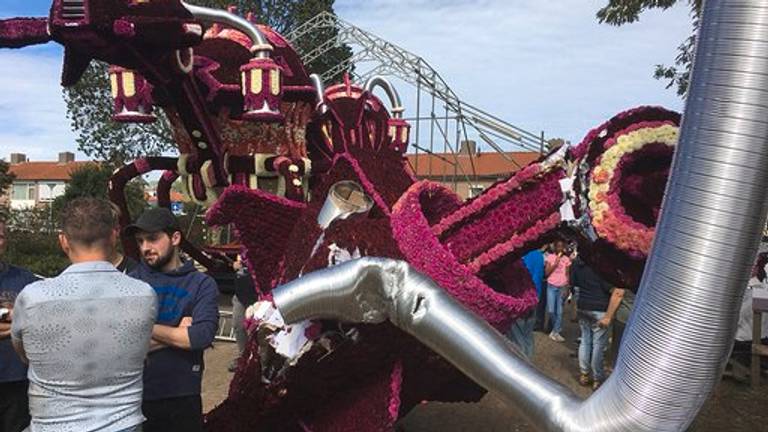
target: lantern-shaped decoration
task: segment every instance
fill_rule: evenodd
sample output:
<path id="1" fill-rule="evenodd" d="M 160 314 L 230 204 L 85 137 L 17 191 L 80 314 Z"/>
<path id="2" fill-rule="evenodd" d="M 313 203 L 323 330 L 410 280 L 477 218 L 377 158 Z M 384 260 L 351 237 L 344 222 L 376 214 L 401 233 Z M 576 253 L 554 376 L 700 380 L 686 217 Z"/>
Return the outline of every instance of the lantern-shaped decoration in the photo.
<path id="1" fill-rule="evenodd" d="M 411 127 L 409 123 L 400 117 L 394 117 L 389 119 L 387 124 L 388 128 L 388 135 L 390 139 L 390 149 L 403 154 L 407 151 L 409 141 L 410 129 Z"/>
<path id="2" fill-rule="evenodd" d="M 282 81 L 282 69 L 270 57 L 255 57 L 240 68 L 242 91 L 244 98 L 244 108 L 243 119 L 251 121 L 274 122 L 279 122 L 283 120 L 283 115 L 280 111 L 280 104 L 283 92 Z"/>
<path id="3" fill-rule="evenodd" d="M 153 103 L 152 94 L 153 86 L 140 74 L 134 71 L 117 66 L 111 66 L 109 72 L 111 88 L 111 92 L 114 102 L 114 113 L 112 117 L 114 121 L 126 123 L 152 123 L 158 119 L 153 113 Z"/>

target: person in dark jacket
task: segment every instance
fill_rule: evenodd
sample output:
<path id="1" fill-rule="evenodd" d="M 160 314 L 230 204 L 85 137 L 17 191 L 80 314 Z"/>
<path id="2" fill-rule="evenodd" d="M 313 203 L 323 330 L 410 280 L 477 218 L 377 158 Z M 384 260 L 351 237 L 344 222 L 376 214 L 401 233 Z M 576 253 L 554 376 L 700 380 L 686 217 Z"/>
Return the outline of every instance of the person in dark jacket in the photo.
<path id="1" fill-rule="evenodd" d="M 144 402 L 142 408 L 147 420 L 144 425 L 144 432 L 193 432 L 202 431 L 201 381 L 204 368 L 203 352 L 212 345 L 218 328 L 218 287 L 212 278 L 196 270 L 192 261 L 183 262 L 178 251 L 182 236 L 175 218 L 166 208 L 156 208 L 145 211 L 134 224 L 126 227 L 126 234 L 134 236 L 137 240 L 142 262 L 130 275 L 151 285 L 156 291 L 158 298 L 158 311 L 157 324 L 153 327 L 151 351 L 147 358 L 144 373 Z"/>
<path id="2" fill-rule="evenodd" d="M 244 355 L 246 347 L 248 336 L 247 330 L 245 326 L 245 312 L 248 307 L 257 301 L 255 286 L 249 270 L 243 261 L 240 255 L 238 255 L 233 267 L 236 272 L 234 283 L 234 294 L 232 297 L 232 315 L 235 338 L 238 349 L 235 357 L 230 363 L 228 370 L 233 373 L 236 370 L 238 361 Z"/>
<path id="3" fill-rule="evenodd" d="M 6 223 L 0 218 L 0 310 L 2 314 L 0 318 L 0 431 L 11 432 L 21 432 L 30 424 L 30 417 L 28 403 L 28 394 L 27 367 L 15 353 L 10 340 L 13 311 L 13 306 L 15 299 L 24 287 L 38 280 L 36 276 L 27 270 L 8 264 L 2 261 L 6 246 Z"/>
<path id="4" fill-rule="evenodd" d="M 538 316 L 538 308 L 537 308 L 520 317 L 511 325 L 510 329 L 507 333 L 507 337 L 518 346 L 528 359 L 532 359 L 534 351 L 534 329 Z M 536 289 L 537 297 L 540 298 L 544 289 L 544 256 L 541 250 L 535 249 L 524 255 L 522 259 L 524 264 L 530 275 Z"/>
<path id="5" fill-rule="evenodd" d="M 576 259 L 571 269 L 571 285 L 578 288 L 577 312 L 581 333 L 581 340 L 579 348 L 579 365 L 580 371 L 579 384 L 586 386 L 592 384 L 593 389 L 597 389 L 605 379 L 604 358 L 609 336 L 609 328 L 621 300 L 621 296 L 613 295 L 615 290 L 624 291 L 614 287 L 599 276 L 596 272 L 580 259 Z"/>

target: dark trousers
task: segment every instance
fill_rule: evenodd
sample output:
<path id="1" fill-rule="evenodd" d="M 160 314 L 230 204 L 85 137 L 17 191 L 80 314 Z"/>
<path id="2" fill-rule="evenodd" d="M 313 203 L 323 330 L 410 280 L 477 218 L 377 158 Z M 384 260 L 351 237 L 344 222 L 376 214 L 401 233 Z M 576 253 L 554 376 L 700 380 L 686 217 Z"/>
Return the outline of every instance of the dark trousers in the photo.
<path id="1" fill-rule="evenodd" d="M 547 297 L 547 291 L 546 286 L 544 286 L 538 300 L 538 302 L 535 314 L 536 319 L 535 330 L 544 332 L 548 334 L 551 329 L 546 327 L 551 327 L 551 322 L 547 324 L 547 315 L 546 311 Z"/>
<path id="2" fill-rule="evenodd" d="M 612 341 L 609 358 L 609 362 L 615 367 L 616 365 L 625 327 L 625 324 L 615 319 L 612 326 Z"/>
<path id="3" fill-rule="evenodd" d="M 144 401 L 142 405 L 143 414 L 147 419 L 143 426 L 143 432 L 203 432 L 202 417 L 202 404 L 200 395 L 175 398 L 149 401 Z"/>
<path id="4" fill-rule="evenodd" d="M 30 421 L 28 402 L 28 381 L 19 381 L 21 382 L 0 383 L 0 432 L 20 432 L 29 425 Z"/>

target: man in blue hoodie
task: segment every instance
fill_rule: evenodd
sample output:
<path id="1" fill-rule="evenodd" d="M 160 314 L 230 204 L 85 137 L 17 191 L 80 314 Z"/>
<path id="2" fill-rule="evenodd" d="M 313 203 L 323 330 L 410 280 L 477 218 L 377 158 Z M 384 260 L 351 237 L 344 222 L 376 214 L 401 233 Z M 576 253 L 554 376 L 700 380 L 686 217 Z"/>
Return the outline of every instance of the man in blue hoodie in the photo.
<path id="1" fill-rule="evenodd" d="M 218 328 L 218 287 L 212 278 L 196 270 L 192 261 L 183 262 L 178 251 L 183 236 L 175 218 L 166 208 L 156 208 L 145 211 L 134 224 L 126 227 L 126 234 L 134 236 L 138 244 L 142 262 L 130 275 L 151 285 L 156 291 L 158 298 L 158 311 L 157 324 L 153 327 L 151 351 L 147 358 L 144 374 L 144 396 L 143 411 L 147 420 L 144 425 L 144 432 L 193 432 L 202 431 L 201 381 L 204 368 L 203 351 L 211 346 Z"/>
<path id="2" fill-rule="evenodd" d="M 10 340 L 13 305 L 16 297 L 26 285 L 39 279 L 28 271 L 5 263 L 1 260 L 6 248 L 6 223 L 0 218 L 0 431 L 11 432 L 20 432 L 29 425 L 30 420 L 27 391 L 28 386 L 27 375 L 27 367 L 19 358 L 14 351 Z"/>

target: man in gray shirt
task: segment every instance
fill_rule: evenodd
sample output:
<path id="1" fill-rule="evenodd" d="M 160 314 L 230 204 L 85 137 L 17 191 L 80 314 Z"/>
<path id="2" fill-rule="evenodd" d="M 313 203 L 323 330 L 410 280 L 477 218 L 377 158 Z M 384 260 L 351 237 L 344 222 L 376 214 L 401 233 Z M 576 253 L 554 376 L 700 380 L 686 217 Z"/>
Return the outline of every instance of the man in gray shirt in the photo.
<path id="1" fill-rule="evenodd" d="M 124 275 L 108 262 L 117 241 L 116 216 L 107 201 L 91 198 L 79 198 L 70 202 L 62 212 L 60 245 L 73 263 L 60 276 L 28 285 L 16 298 L 12 326 L 12 336 L 14 347 L 23 361 L 29 361 L 29 403 L 32 420 L 29 431 L 84 432 L 109 432 L 138 431 L 144 419 L 141 409 L 143 387 L 142 372 L 157 311 L 156 293 L 149 285 Z"/>

